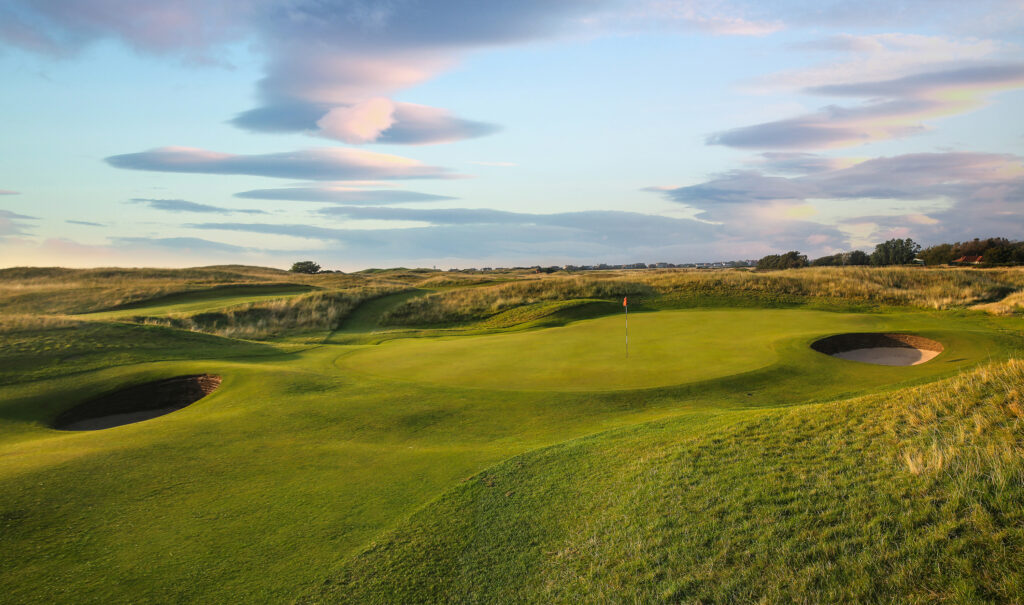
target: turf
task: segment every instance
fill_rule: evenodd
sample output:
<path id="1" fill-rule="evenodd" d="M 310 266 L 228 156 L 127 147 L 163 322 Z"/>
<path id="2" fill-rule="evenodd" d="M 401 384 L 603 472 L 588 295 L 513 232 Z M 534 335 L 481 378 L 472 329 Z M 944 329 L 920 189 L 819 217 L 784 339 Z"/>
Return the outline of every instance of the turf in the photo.
<path id="1" fill-rule="evenodd" d="M 629 321 L 629 350 L 627 355 L 625 316 L 598 318 L 548 330 L 435 340 L 402 340 L 362 349 L 341 359 L 341 368 L 394 379 L 493 389 L 586 391 L 656 387 L 712 379 L 756 370 L 778 362 L 780 341 L 796 338 L 804 345 L 820 337 L 843 332 L 940 330 L 947 325 L 943 319 L 922 314 L 914 315 L 859 314 L 777 309 L 722 309 L 633 314 Z M 860 374 L 901 379 L 931 375 L 985 356 L 986 341 L 956 336 L 944 354 L 933 363 L 910 369 L 858 368 Z M 839 371 L 848 365 L 809 352 L 797 351 L 800 361 L 823 373 Z"/>
<path id="2" fill-rule="evenodd" d="M 456 330 L 387 330 L 379 318 L 418 293 L 407 292 L 365 301 L 323 345 L 298 347 L 242 341 L 157 327 L 95 322 L 29 322 L 3 333 L 17 350 L 3 359 L 13 365 L 0 397 L 0 600 L 22 603 L 283 602 L 293 600 L 369 602 L 764 601 L 1021 601 L 1021 481 L 1020 370 L 978 370 L 1021 354 L 1021 320 L 966 312 L 893 311 L 857 314 L 791 309 L 707 309 L 630 314 L 635 370 L 614 374 L 623 359 L 586 343 L 608 336 L 620 353 L 621 316 L 581 319 L 610 303 L 543 302 L 460 332 L 502 331 L 496 334 L 455 336 Z M 185 409 L 144 422 L 100 431 L 67 434 L 47 427 L 60 412 L 99 393 L 168 376 L 214 372 L 225 379 L 219 390 Z M 930 335 L 948 347 L 935 361 L 911 368 L 886 368 L 833 359 L 806 347 L 818 335 L 874 328 Z M 593 365 L 582 389 L 549 367 L 575 355 Z M 732 358 L 725 336 L 753 352 L 741 362 Z M 496 349 L 504 351 L 506 364 L 495 369 Z M 651 360 L 654 346 L 671 359 Z M 969 381 L 960 372 L 987 372 Z"/>

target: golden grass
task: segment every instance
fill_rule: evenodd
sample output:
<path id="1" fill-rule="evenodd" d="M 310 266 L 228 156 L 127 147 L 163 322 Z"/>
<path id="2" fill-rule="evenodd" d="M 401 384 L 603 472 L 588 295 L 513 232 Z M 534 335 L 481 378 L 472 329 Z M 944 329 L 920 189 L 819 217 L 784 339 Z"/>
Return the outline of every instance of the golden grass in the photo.
<path id="1" fill-rule="evenodd" d="M 135 321 L 148 324 L 165 325 L 176 328 L 234 338 L 261 340 L 290 333 L 333 330 L 361 303 L 370 299 L 405 290 L 400 286 L 367 286 L 334 291 L 319 291 L 284 299 L 250 303 L 228 308 L 220 311 L 189 314 L 176 314 L 164 317 L 136 317 Z"/>
<path id="2" fill-rule="evenodd" d="M 1024 387 L 1024 360 L 1013 359 L 1003 363 L 982 367 L 945 381 L 939 389 L 932 385 L 896 392 L 890 408 L 894 412 L 887 422 L 889 432 L 901 446 L 900 459 L 910 473 L 917 475 L 945 472 L 961 475 L 988 474 L 992 480 L 1001 483 L 1011 480 L 1024 482 L 1018 463 L 1024 458 L 1024 399 L 1021 394 Z"/>
<path id="3" fill-rule="evenodd" d="M 410 300 L 387 314 L 383 321 L 393 325 L 441 324 L 486 318 L 511 308 L 544 301 L 580 298 L 610 298 L 631 295 L 644 297 L 657 296 L 669 300 L 687 300 L 686 304 L 699 304 L 702 298 L 754 298 L 763 303 L 821 300 L 859 302 L 875 305 L 911 306 L 935 309 L 961 308 L 996 300 L 1005 300 L 1005 305 L 1014 305 L 1024 297 L 1024 268 L 984 269 L 902 267 L 813 267 L 786 271 L 758 272 L 735 270 L 646 270 L 594 272 L 581 275 L 519 276 L 519 280 L 498 285 L 452 290 Z M 442 275 L 422 283 L 449 284 Z"/>
<path id="4" fill-rule="evenodd" d="M 335 289 L 362 286 L 402 285 L 403 281 L 390 274 L 362 275 L 335 273 L 307 275 L 260 267 L 236 266 L 232 265 L 183 269 L 110 269 L 16 268 L 0 269 L 0 313 L 82 313 L 112 308 L 154 299 L 169 295 L 207 290 L 214 287 L 297 284 L 327 289 Z"/>
<path id="5" fill-rule="evenodd" d="M 740 271 L 657 271 L 631 275 L 664 294 L 698 292 L 733 293 L 762 293 L 817 298 L 843 299 L 893 305 L 907 305 L 938 309 L 966 306 L 1003 297 L 1024 287 L 1024 268 L 996 269 L 931 268 L 917 267 L 813 267 L 801 269 L 763 273 Z"/>
<path id="6" fill-rule="evenodd" d="M 605 298 L 654 293 L 650 287 L 641 283 L 617 276 L 555 276 L 520 280 L 492 286 L 452 290 L 411 299 L 382 316 L 382 323 L 392 325 L 427 324 L 440 324 L 488 317 L 508 309 L 544 301 L 592 298 Z"/>

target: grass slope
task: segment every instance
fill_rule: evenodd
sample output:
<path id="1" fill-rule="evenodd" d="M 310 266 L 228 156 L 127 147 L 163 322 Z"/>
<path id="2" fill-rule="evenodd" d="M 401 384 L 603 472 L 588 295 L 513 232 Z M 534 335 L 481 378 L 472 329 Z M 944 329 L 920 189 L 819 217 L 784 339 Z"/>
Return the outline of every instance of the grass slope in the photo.
<path id="1" fill-rule="evenodd" d="M 831 404 L 727 414 L 703 413 L 603 434 L 525 454 L 466 480 L 350 561 L 304 600 L 311 602 L 367 603 L 460 602 L 1022 602 L 1024 596 L 1024 409 L 1024 362 L 1017 361 L 892 395 L 875 395 Z"/>
<path id="2" fill-rule="evenodd" d="M 276 354 L 277 350 L 260 344 L 174 330 L 164 327 L 105 323 L 25 316 L 0 316 L 0 385 L 31 381 L 111 367 L 163 360 L 228 357 Z"/>
<path id="3" fill-rule="evenodd" d="M 578 390 L 583 391 L 655 387 L 711 379 L 755 370 L 779 362 L 778 348 L 785 339 L 800 339 L 801 349 L 789 348 L 787 359 L 805 364 L 822 373 L 842 372 L 849 365 L 813 352 L 806 345 L 816 338 L 836 333 L 894 330 L 936 332 L 948 327 L 946 319 L 920 313 L 860 314 L 784 309 L 717 309 L 632 314 L 629 321 L 630 355 L 626 359 L 624 319 L 621 315 L 577 322 L 563 327 L 536 331 L 438 340 L 406 339 L 359 350 L 343 358 L 341 366 L 347 370 L 366 372 L 396 380 L 426 381 L 433 384 L 502 389 Z M 894 377 L 919 377 L 945 371 L 967 360 L 984 358 L 984 347 L 999 348 L 977 337 L 942 335 L 949 349 L 933 363 L 911 368 L 858 367 L 859 374 Z M 961 332 L 972 321 L 966 320 L 960 324 Z"/>
<path id="4" fill-rule="evenodd" d="M 197 291 L 178 293 L 138 302 L 118 306 L 113 310 L 97 311 L 82 315 L 82 319 L 103 320 L 131 318 L 138 316 L 161 316 L 179 313 L 189 313 L 208 312 L 242 304 L 284 299 L 307 293 L 313 289 L 309 286 L 294 284 L 257 284 L 259 285 L 219 286 Z"/>
<path id="5" fill-rule="evenodd" d="M 164 328 L 12 314 L 12 307 L 1 308 L 7 383 L 0 386 L 0 590 L 8 602 L 282 602 L 303 595 L 314 600 L 501 601 L 632 600 L 793 600 L 805 594 L 864 600 L 899 600 L 899 590 L 920 601 L 926 590 L 960 600 L 1010 600 L 1020 589 L 1004 572 L 1016 564 L 1019 488 L 1012 461 L 1019 455 L 1020 427 L 992 411 L 1020 407 L 1017 374 L 1005 369 L 922 392 L 906 388 L 1020 354 L 1021 320 L 970 313 L 892 311 L 861 316 L 790 309 L 759 323 L 751 310 L 660 312 L 635 316 L 654 323 L 644 346 L 656 346 L 655 333 L 685 336 L 714 313 L 720 334 L 755 341 L 765 358 L 716 378 L 721 359 L 691 355 L 672 381 L 641 389 L 552 392 L 557 380 L 532 391 L 483 388 L 494 369 L 476 361 L 487 347 L 506 348 L 506 359 L 518 360 L 531 352 L 592 354 L 581 345 L 603 320 L 571 323 L 610 310 L 610 303 L 549 298 L 510 307 L 456 330 L 383 329 L 382 316 L 419 293 L 409 292 L 362 301 L 322 346 L 260 344 Z M 190 407 L 149 421 L 96 432 L 66 433 L 46 428 L 56 414 L 98 393 L 158 378 L 205 372 L 223 375 L 221 389 Z M 884 368 L 836 360 L 807 350 L 809 339 L 852 325 L 910 329 L 938 338 L 949 347 L 942 357 L 917 368 Z M 407 288 L 433 275 L 388 270 L 361 276 L 312 276 L 308 283 L 329 291 L 379 284 Z M 88 279 L 85 295 L 48 299 L 47 309 L 131 297 L 96 275 L 71 272 L 58 279 Z M 231 267 L 190 270 L 182 274 L 213 287 L 231 279 L 288 280 L 290 274 Z M 400 350 L 392 362 L 437 355 L 450 379 L 441 383 L 413 368 L 392 376 L 373 355 Z M 932 520 L 947 528 L 949 503 L 973 524 L 948 534 L 961 554 L 944 550 Z M 110 279 L 152 279 L 147 291 L 183 289 L 170 272 L 144 272 Z M 39 292 L 57 289 L 36 270 L 9 270 Z M 946 483 L 955 461 L 976 460 L 977 473 Z M 944 584 L 928 566 L 935 560 L 959 570 Z M 889 546 L 897 553 L 878 566 L 868 564 Z M 451 338 L 487 330 L 510 332 L 496 336 Z M 866 400 L 821 404 L 871 392 Z M 513 387 L 529 383 L 521 365 Z M 786 577 L 779 554 L 795 561 Z M 995 561 L 991 574 L 979 567 L 987 557 Z M 710 347 L 714 330 L 699 329 Z M 579 329 L 577 339 L 552 338 Z M 377 347 L 358 344 L 401 338 Z M 620 318 L 606 318 L 612 335 Z M 293 329 L 270 321 L 268 330 Z"/>

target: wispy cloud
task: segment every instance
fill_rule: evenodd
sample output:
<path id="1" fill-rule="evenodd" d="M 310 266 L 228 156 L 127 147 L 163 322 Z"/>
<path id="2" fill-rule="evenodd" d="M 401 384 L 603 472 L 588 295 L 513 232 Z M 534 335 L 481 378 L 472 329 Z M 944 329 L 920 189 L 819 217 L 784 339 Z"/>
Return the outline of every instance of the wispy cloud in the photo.
<path id="1" fill-rule="evenodd" d="M 278 200 L 316 202 L 323 202 L 337 204 L 387 204 L 417 202 L 430 202 L 456 199 L 448 196 L 430 194 L 405 190 L 379 190 L 344 187 L 289 187 L 291 188 L 261 189 L 236 193 L 234 197 L 249 199 Z"/>
<path id="2" fill-rule="evenodd" d="M 975 66 L 922 73 L 889 80 L 815 86 L 805 90 L 809 94 L 872 99 L 862 105 L 850 107 L 832 105 L 812 114 L 728 130 L 708 137 L 707 144 L 754 149 L 815 149 L 855 145 L 872 141 L 906 136 L 924 130 L 924 121 L 970 111 L 982 105 L 988 95 L 1004 90 L 1024 87 L 1024 63 Z"/>
<path id="3" fill-rule="evenodd" d="M 159 238 L 127 237 L 115 237 L 110 240 L 115 246 L 128 247 L 155 248 L 167 249 L 186 254 L 208 252 L 229 252 L 233 253 L 250 251 L 253 249 L 199 238 L 185 237 Z"/>
<path id="4" fill-rule="evenodd" d="M 802 220 L 815 211 L 812 203 L 853 204 L 861 205 L 867 200 L 922 204 L 929 212 L 912 212 L 889 217 L 889 222 L 930 241 L 942 238 L 960 239 L 988 234 L 1024 231 L 1024 159 L 1014 155 L 959 152 L 911 154 L 873 159 L 847 167 L 790 177 L 769 176 L 757 171 L 732 171 L 702 183 L 660 191 L 667 198 L 699 210 L 698 218 L 729 224 L 743 221 L 756 222 L 792 218 Z M 877 215 L 864 214 L 858 217 L 847 219 L 845 223 L 878 223 Z M 857 205 L 850 210 L 855 214 Z"/>
<path id="5" fill-rule="evenodd" d="M 102 223 L 98 223 L 94 222 L 77 220 L 69 220 L 71 219 L 65 221 L 66 223 L 71 224 L 83 226 L 100 227 L 105 227 L 106 225 Z"/>
<path id="6" fill-rule="evenodd" d="M 237 213 L 250 214 L 268 214 L 265 211 L 256 209 L 234 209 L 204 204 L 178 199 L 133 198 L 129 201 L 133 203 L 146 205 L 153 209 L 171 212 L 218 213 L 225 214 Z"/>
<path id="7" fill-rule="evenodd" d="M 854 162 L 840 158 L 827 157 L 810 153 L 790 152 L 766 152 L 761 154 L 755 159 L 751 160 L 751 164 L 769 173 L 794 174 L 806 174 L 830 171 L 850 165 Z"/>
<path id="8" fill-rule="evenodd" d="M 544 214 L 510 212 L 487 209 L 421 209 L 374 207 L 332 207 L 319 210 L 320 214 L 345 219 L 427 223 L 423 226 L 365 229 L 328 227 L 321 224 L 205 223 L 186 225 L 192 228 L 290 236 L 329 243 L 329 247 L 351 258 L 359 257 L 413 261 L 424 259 L 455 258 L 476 261 L 493 259 L 502 263 L 529 262 L 622 262 L 626 259 L 697 260 L 714 260 L 763 254 L 780 245 L 792 245 L 794 239 L 824 250 L 845 244 L 846 237 L 835 228 L 807 222 L 791 221 L 781 224 L 759 224 L 757 236 L 748 225 L 716 224 L 689 219 L 622 211 L 590 211 Z"/>
<path id="9" fill-rule="evenodd" d="M 0 209 L 0 238 L 11 236 L 27 235 L 26 229 L 33 227 L 25 223 L 26 220 L 39 220 L 35 217 L 20 214 L 10 211 Z"/>
<path id="10" fill-rule="evenodd" d="M 317 148 L 291 152 L 251 155 L 237 155 L 185 147 L 164 147 L 143 152 L 107 157 L 106 162 L 115 167 L 127 169 L 190 173 L 245 175 L 314 180 L 383 179 L 450 178 L 454 177 L 447 169 L 425 165 L 415 160 L 393 155 L 346 148 Z"/>
<path id="11" fill-rule="evenodd" d="M 16 195 L 20 194 L 20 192 L 11 190 L 0 189 L 0 195 Z"/>
<path id="12" fill-rule="evenodd" d="M 695 31 L 718 35 L 741 36 L 764 36 L 784 29 L 784 23 L 776 18 L 751 17 L 747 8 L 738 3 L 709 2 L 698 0 L 636 0 L 609 7 L 606 12 L 587 20 L 610 29 L 643 30 L 670 30 Z"/>

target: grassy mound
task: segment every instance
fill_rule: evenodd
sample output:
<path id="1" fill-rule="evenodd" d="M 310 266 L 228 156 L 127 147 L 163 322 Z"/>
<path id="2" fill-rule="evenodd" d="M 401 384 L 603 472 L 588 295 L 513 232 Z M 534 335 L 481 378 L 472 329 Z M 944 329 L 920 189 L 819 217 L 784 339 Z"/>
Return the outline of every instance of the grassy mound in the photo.
<path id="1" fill-rule="evenodd" d="M 105 323 L 26 315 L 0 315 L 0 385 L 26 382 L 112 367 L 155 361 L 208 358 L 239 357 L 277 354 L 276 350 L 264 345 L 174 330 L 165 327 Z"/>
<path id="2" fill-rule="evenodd" d="M 790 409 L 695 415 L 594 436 L 526 454 L 468 479 L 355 557 L 306 598 L 310 602 L 393 603 L 426 602 L 899 602 L 903 603 L 1024 601 L 1024 454 L 1024 362 L 1013 361 L 900 393 Z"/>
<path id="3" fill-rule="evenodd" d="M 618 316 L 581 321 L 554 329 L 445 339 L 404 339 L 356 351 L 340 360 L 343 369 L 398 380 L 481 388 L 530 390 L 588 391 L 656 387 L 706 380 L 748 372 L 780 362 L 781 341 L 799 340 L 785 349 L 785 361 L 813 380 L 816 373 L 833 378 L 853 371 L 864 384 L 900 381 L 946 372 L 964 362 L 974 363 L 985 358 L 985 342 L 953 335 L 953 348 L 944 356 L 921 368 L 850 368 L 848 363 L 815 354 L 809 345 L 816 337 L 845 332 L 900 330 L 934 331 L 948 328 L 946 322 L 921 314 L 845 314 L 795 309 L 706 309 L 630 314 L 630 356 L 626 357 L 624 317 Z"/>

